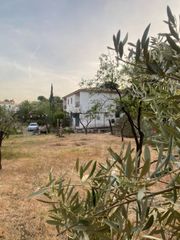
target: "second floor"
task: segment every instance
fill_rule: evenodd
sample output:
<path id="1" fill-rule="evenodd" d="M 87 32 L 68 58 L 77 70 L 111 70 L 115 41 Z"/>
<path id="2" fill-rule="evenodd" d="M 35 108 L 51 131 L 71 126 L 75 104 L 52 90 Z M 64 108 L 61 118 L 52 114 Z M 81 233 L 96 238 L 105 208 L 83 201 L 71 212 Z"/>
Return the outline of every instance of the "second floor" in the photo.
<path id="1" fill-rule="evenodd" d="M 98 105 L 100 110 L 104 112 L 110 111 L 109 110 L 109 109 L 114 107 L 114 109 L 116 105 L 115 103 L 115 99 L 119 96 L 114 92 L 113 92 L 106 90 L 97 90 L 99 91 L 92 89 L 80 89 L 78 90 L 73 92 L 63 97 L 63 107 L 66 112 L 82 113 L 86 113 L 88 111 L 92 109 L 92 107 Z"/>

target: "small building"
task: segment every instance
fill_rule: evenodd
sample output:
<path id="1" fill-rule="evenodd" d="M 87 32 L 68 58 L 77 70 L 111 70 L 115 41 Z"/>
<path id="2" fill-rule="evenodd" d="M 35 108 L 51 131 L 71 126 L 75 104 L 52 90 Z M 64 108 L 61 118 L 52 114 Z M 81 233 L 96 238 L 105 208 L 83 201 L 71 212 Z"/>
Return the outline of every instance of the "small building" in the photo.
<path id="1" fill-rule="evenodd" d="M 5 99 L 4 101 L 0 101 L 0 106 L 5 108 L 7 110 L 12 112 L 16 112 L 18 110 L 18 106 L 13 99 L 9 100 L 10 99 Z"/>
<path id="2" fill-rule="evenodd" d="M 83 125 L 89 129 L 97 129 L 110 127 L 109 126 L 111 120 L 111 123 L 115 122 L 116 110 L 116 105 L 115 100 L 118 96 L 116 92 L 104 89 L 96 89 L 94 88 L 90 89 L 84 88 L 86 89 L 80 89 L 73 92 L 63 97 L 63 108 L 69 115 L 71 119 L 71 126 L 75 129 L 82 129 Z"/>

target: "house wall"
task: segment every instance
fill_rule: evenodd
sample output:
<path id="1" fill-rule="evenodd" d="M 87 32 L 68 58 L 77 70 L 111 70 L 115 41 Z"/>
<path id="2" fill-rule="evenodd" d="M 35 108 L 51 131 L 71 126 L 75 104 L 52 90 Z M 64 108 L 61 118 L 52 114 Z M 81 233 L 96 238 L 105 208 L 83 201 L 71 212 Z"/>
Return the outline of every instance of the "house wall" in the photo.
<path id="1" fill-rule="evenodd" d="M 81 91 L 77 93 L 69 96 L 64 100 L 64 105 L 66 105 L 66 109 L 65 110 L 71 114 L 72 113 L 79 113 L 79 119 L 80 117 L 82 123 L 86 126 L 90 120 L 90 122 L 88 128 L 108 127 L 109 125 L 109 119 L 115 119 L 115 106 L 114 99 L 117 98 L 117 94 L 109 93 L 93 93 L 85 91 Z M 99 112 L 97 112 L 97 114 L 92 117 L 86 115 L 87 111 L 88 111 L 97 103 L 101 105 Z M 77 120 L 78 116 L 77 114 L 76 117 L 72 117 L 72 127 L 77 128 L 83 128 L 82 124 Z"/>
<path id="2" fill-rule="evenodd" d="M 101 104 L 101 111 L 104 112 L 110 111 L 109 109 L 112 104 L 112 108 L 115 108 L 114 99 L 117 98 L 117 94 L 105 93 L 98 93 L 84 92 L 80 92 L 80 112 L 83 113 L 87 112 L 89 110 L 97 103 Z"/>
<path id="3" fill-rule="evenodd" d="M 4 102 L 0 102 L 0 106 L 5 108 L 6 110 L 14 112 L 17 112 L 19 108 L 18 107 L 14 102 L 8 101 L 2 101 Z"/>
<path id="4" fill-rule="evenodd" d="M 63 101 L 66 101 L 62 104 L 65 106 L 65 109 L 68 113 L 73 112 L 80 112 L 80 108 L 78 107 L 77 107 L 76 103 L 79 102 L 80 102 L 79 99 L 78 95 L 77 97 L 76 94 L 73 94 L 73 95 L 66 97 L 67 98 Z"/>

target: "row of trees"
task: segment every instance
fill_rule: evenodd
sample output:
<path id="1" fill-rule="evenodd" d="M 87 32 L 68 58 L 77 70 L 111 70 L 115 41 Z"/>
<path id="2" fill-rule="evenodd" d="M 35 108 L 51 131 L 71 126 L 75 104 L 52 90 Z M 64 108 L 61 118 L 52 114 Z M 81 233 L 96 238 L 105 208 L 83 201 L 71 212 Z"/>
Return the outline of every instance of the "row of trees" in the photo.
<path id="1" fill-rule="evenodd" d="M 63 108 L 62 99 L 58 96 L 54 96 L 53 93 L 53 87 L 51 84 L 51 90 L 49 99 L 43 96 L 38 96 L 37 101 L 29 102 L 28 100 L 24 101 L 19 105 L 19 109 L 16 114 L 17 114 L 17 116 L 18 120 L 24 124 L 34 121 L 38 122 L 38 124 L 43 125 L 50 125 L 54 127 L 56 126 L 57 120 L 57 119 L 61 119 L 62 121 L 65 117 L 65 114 L 63 110 Z"/>
<path id="2" fill-rule="evenodd" d="M 180 145 L 180 96 L 179 92 L 180 76 L 180 40 L 177 21 L 168 6 L 167 13 L 168 18 L 165 22 L 169 28 L 169 33 L 161 33 L 156 37 L 148 37 L 150 25 L 148 25 L 142 36 L 135 44 L 129 42 L 128 54 L 124 54 L 128 39 L 128 33 L 123 39 L 120 30 L 113 38 L 114 46 L 108 48 L 114 52 L 114 61 L 105 56 L 101 61 L 100 68 L 94 80 L 90 82 L 91 86 L 107 88 L 117 92 L 118 96 L 117 103 L 120 109 L 126 116 L 131 127 L 136 145 L 135 150 L 130 143 L 122 146 L 121 151 L 117 154 L 112 148 L 108 149 L 111 158 L 104 164 L 99 164 L 95 161 L 90 161 L 82 165 L 77 160 L 76 169 L 81 181 L 77 185 L 67 181 L 62 177 L 56 179 L 50 174 L 49 183 L 35 194 L 44 194 L 42 201 L 48 203 L 50 207 L 48 223 L 55 226 L 59 236 L 65 232 L 68 239 L 98 240 L 103 239 L 109 240 L 152 239 L 160 240 L 179 239 L 180 217 L 179 211 L 180 189 L 180 182 L 179 165 L 180 155 L 179 151 Z M 151 149 L 156 150 L 156 159 L 151 158 Z M 123 91 L 121 87 L 124 82 L 128 83 Z M 82 188 L 81 195 L 79 190 L 80 185 Z"/>

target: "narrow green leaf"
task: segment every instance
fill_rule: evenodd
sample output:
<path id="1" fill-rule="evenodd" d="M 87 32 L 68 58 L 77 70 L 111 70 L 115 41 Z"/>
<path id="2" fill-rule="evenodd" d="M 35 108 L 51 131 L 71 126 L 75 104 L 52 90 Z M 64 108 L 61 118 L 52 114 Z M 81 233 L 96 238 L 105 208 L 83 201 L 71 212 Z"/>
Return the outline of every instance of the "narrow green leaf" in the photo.
<path id="1" fill-rule="evenodd" d="M 121 164 L 122 164 L 122 160 L 120 156 L 110 148 L 108 150 L 110 154 L 116 162 L 120 163 Z"/>
<path id="2" fill-rule="evenodd" d="M 143 50 L 144 55 L 146 63 L 150 62 L 149 61 L 149 54 L 148 50 L 149 42 L 149 37 L 145 42 Z"/>
<path id="3" fill-rule="evenodd" d="M 49 188 L 45 187 L 46 188 L 42 188 L 35 192 L 34 192 L 27 197 L 29 198 L 41 195 L 45 193 L 45 191 L 46 193 Z"/>
<path id="4" fill-rule="evenodd" d="M 48 200 L 50 201 L 41 199 L 35 199 L 38 201 L 43 203 L 52 204 L 59 203 L 57 202 L 52 201 Z"/>
<path id="5" fill-rule="evenodd" d="M 136 44 L 136 57 L 135 58 L 137 63 L 139 61 L 141 52 L 141 46 L 139 38 Z"/>
<path id="6" fill-rule="evenodd" d="M 84 172 L 88 169 L 93 161 L 94 160 L 90 160 L 85 166 L 84 168 Z"/>
<path id="7" fill-rule="evenodd" d="M 77 197 L 78 199 L 78 194 L 80 193 L 76 192 L 72 197 L 70 201 L 71 206 L 75 200 L 76 202 Z"/>
<path id="8" fill-rule="evenodd" d="M 141 40 L 142 48 L 144 48 L 147 38 L 150 27 L 151 24 L 149 24 L 146 28 L 144 32 Z"/>
<path id="9" fill-rule="evenodd" d="M 51 225 L 59 226 L 60 224 L 60 222 L 55 220 L 47 220 L 47 223 Z"/>
<path id="10" fill-rule="evenodd" d="M 120 30 L 117 32 L 116 39 L 118 45 L 120 41 L 120 39 L 121 31 Z"/>
<path id="11" fill-rule="evenodd" d="M 92 187 L 91 191 L 92 189 L 92 199 L 93 205 L 95 208 L 96 204 L 96 193 L 93 187 Z"/>
<path id="12" fill-rule="evenodd" d="M 144 166 L 142 168 L 141 173 L 139 179 L 140 179 L 147 174 L 150 168 L 150 162 L 146 161 L 145 160 Z"/>
<path id="13" fill-rule="evenodd" d="M 165 20 L 163 20 L 164 23 L 169 24 L 169 22 Z"/>
<path id="14" fill-rule="evenodd" d="M 49 175 L 49 182 L 51 183 L 55 181 L 53 180 L 55 180 L 53 176 L 52 170 L 51 168 Z"/>
<path id="15" fill-rule="evenodd" d="M 149 161 L 150 163 L 151 157 L 151 156 L 149 148 L 146 144 L 145 146 L 144 151 L 144 157 L 145 161 Z"/>
<path id="16" fill-rule="evenodd" d="M 167 225 L 171 224 L 174 219 L 174 213 L 172 212 L 167 219 L 166 223 L 164 224 Z"/>
<path id="17" fill-rule="evenodd" d="M 71 179 L 69 179 L 67 185 L 66 189 L 65 187 L 64 190 L 65 188 L 64 194 L 66 195 L 67 194 L 70 187 L 71 181 Z"/>
<path id="18" fill-rule="evenodd" d="M 80 179 L 82 179 L 84 172 L 82 165 L 80 168 Z"/>
<path id="19" fill-rule="evenodd" d="M 175 28 L 176 26 L 175 19 L 173 15 L 169 6 L 167 6 L 167 13 L 169 21 L 174 25 Z"/>
<path id="20" fill-rule="evenodd" d="M 72 186 L 67 194 L 66 202 L 67 201 L 68 201 L 73 192 L 74 188 L 74 186 Z"/>
<path id="21" fill-rule="evenodd" d="M 166 212 L 161 215 L 161 221 L 164 221 L 169 215 L 171 211 L 171 209 L 168 209 Z"/>
<path id="22" fill-rule="evenodd" d="M 113 35 L 113 39 L 114 45 L 116 52 L 118 52 L 118 46 L 117 41 L 115 35 Z"/>
<path id="23" fill-rule="evenodd" d="M 179 40 L 179 35 L 178 34 L 174 29 L 171 23 L 169 23 L 169 29 L 171 34 L 175 39 Z"/>
<path id="24" fill-rule="evenodd" d="M 143 229 L 143 231 L 148 229 L 153 225 L 154 221 L 154 217 L 152 214 L 146 223 Z"/>
<path id="25" fill-rule="evenodd" d="M 116 49 L 108 46 L 106 47 L 111 50 L 115 50 Z"/>
<path id="26" fill-rule="evenodd" d="M 121 59 L 123 55 L 123 50 L 124 52 L 123 47 L 123 43 L 121 41 L 119 44 L 119 55 Z"/>
<path id="27" fill-rule="evenodd" d="M 119 155 L 120 159 L 123 155 L 125 146 L 125 143 L 122 143 Z"/>
<path id="28" fill-rule="evenodd" d="M 79 157 L 76 161 L 76 170 L 78 173 L 79 169 Z"/>
<path id="29" fill-rule="evenodd" d="M 96 169 L 97 162 L 95 161 L 91 170 L 90 174 L 89 174 L 88 178 L 92 177 L 92 176 L 94 173 Z"/>
<path id="30" fill-rule="evenodd" d="M 123 41 L 122 42 L 123 47 L 126 43 L 128 39 L 128 33 L 126 33 L 126 35 Z"/>
<path id="31" fill-rule="evenodd" d="M 132 173 L 134 169 L 133 163 L 132 160 L 131 154 L 130 154 L 127 159 L 125 169 L 125 173 L 127 178 L 130 178 Z"/>
<path id="32" fill-rule="evenodd" d="M 171 37 L 167 34 L 166 37 L 168 42 L 173 49 L 178 53 L 180 53 L 180 48 Z"/>
<path id="33" fill-rule="evenodd" d="M 58 186 L 57 193 L 58 191 L 58 196 L 60 196 L 62 189 L 62 181 L 59 181 Z"/>
<path id="34" fill-rule="evenodd" d="M 129 45 L 133 47 L 136 47 L 136 45 L 130 42 L 128 42 L 128 46 Z"/>
<path id="35" fill-rule="evenodd" d="M 131 142 L 129 142 L 127 149 L 125 154 L 124 159 L 127 159 L 131 153 Z"/>
<path id="36" fill-rule="evenodd" d="M 145 162 L 141 170 L 141 172 L 139 178 L 140 179 L 148 173 L 150 169 L 150 164 L 151 158 L 149 149 L 146 145 L 145 147 L 144 154 Z"/>

